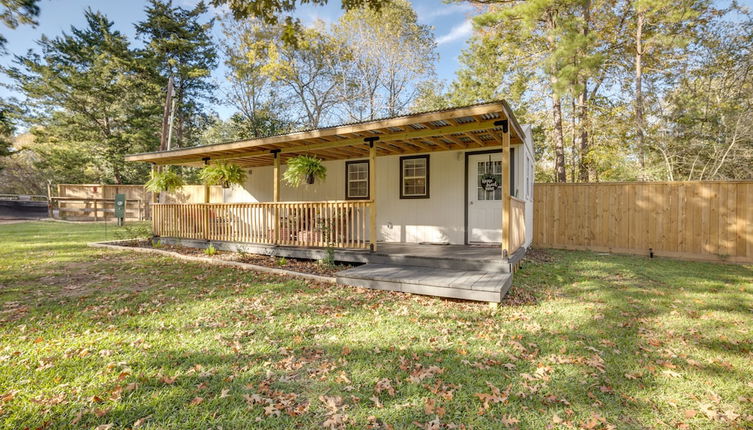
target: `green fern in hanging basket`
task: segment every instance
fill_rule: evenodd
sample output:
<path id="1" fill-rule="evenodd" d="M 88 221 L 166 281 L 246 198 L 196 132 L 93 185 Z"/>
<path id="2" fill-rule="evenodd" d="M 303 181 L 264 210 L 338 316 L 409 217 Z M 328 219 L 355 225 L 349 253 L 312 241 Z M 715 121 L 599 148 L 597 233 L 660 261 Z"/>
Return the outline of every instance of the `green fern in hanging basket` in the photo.
<path id="1" fill-rule="evenodd" d="M 300 155 L 287 160 L 287 168 L 283 175 L 285 182 L 291 186 L 298 187 L 304 183 L 313 184 L 316 178 L 322 181 L 326 179 L 327 170 L 320 159 L 305 155 Z"/>
<path id="2" fill-rule="evenodd" d="M 185 182 L 181 176 L 168 168 L 162 171 L 153 170 L 150 175 L 150 179 L 145 184 L 146 190 L 154 193 L 165 192 L 171 192 L 185 185 Z"/>
<path id="3" fill-rule="evenodd" d="M 218 163 L 207 165 L 199 172 L 199 179 L 206 185 L 220 185 L 224 188 L 228 188 L 234 184 L 241 185 L 245 182 L 246 174 L 242 168 L 232 163 L 218 162 Z"/>

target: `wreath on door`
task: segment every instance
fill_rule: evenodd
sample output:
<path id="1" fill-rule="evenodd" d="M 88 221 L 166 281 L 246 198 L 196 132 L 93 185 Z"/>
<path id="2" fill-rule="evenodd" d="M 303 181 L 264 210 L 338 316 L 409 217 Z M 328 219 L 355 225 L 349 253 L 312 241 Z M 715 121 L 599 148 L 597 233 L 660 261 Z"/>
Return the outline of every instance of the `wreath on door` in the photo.
<path id="1" fill-rule="evenodd" d="M 500 185 L 496 175 L 491 174 L 487 173 L 487 174 L 482 175 L 480 180 L 482 188 L 486 191 L 495 191 Z"/>

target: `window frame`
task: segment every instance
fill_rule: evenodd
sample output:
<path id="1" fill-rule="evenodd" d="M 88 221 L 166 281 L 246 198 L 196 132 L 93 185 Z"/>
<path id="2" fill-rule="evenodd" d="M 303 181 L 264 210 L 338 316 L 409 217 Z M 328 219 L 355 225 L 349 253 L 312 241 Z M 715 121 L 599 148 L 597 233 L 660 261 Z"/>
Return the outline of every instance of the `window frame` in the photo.
<path id="1" fill-rule="evenodd" d="M 345 184 L 345 200 L 370 200 L 370 172 L 371 164 L 368 159 L 364 160 L 351 160 L 345 162 L 345 176 L 344 180 Z M 366 197 L 362 196 L 352 197 L 349 194 L 349 186 L 350 182 L 349 175 L 349 170 L 350 166 L 357 164 L 366 164 Z"/>
<path id="2" fill-rule="evenodd" d="M 400 178 L 399 183 L 400 191 L 400 199 L 430 199 L 430 154 L 421 154 L 423 155 L 401 156 L 399 164 Z M 412 159 L 425 159 L 425 194 L 419 195 L 404 195 L 404 161 Z"/>

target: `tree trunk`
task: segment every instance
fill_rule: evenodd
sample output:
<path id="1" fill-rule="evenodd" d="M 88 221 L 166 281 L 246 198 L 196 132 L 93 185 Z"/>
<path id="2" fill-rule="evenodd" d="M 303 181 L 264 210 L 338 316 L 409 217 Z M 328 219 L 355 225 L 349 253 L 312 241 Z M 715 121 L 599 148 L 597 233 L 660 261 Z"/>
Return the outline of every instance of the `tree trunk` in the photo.
<path id="1" fill-rule="evenodd" d="M 564 144 L 564 139 L 562 117 L 562 108 L 560 95 L 557 92 L 557 69 L 556 65 L 552 64 L 549 73 L 549 77 L 551 89 L 551 94 L 553 118 L 555 157 L 555 181 L 563 183 L 567 182 L 565 165 Z M 557 26 L 553 14 L 547 13 L 547 20 L 548 32 L 547 39 L 551 53 L 555 50 L 556 43 L 554 37 L 554 33 Z"/>
<path id="2" fill-rule="evenodd" d="M 581 78 L 581 90 L 578 96 L 578 103 L 576 116 L 579 129 L 577 133 L 578 136 L 580 156 L 579 171 L 579 178 L 581 182 L 590 182 L 589 168 L 590 164 L 589 157 L 588 124 L 588 76 L 586 75 Z M 588 40 L 591 14 L 590 8 L 591 4 L 590 0 L 586 0 L 583 4 L 583 26 L 582 33 L 586 41 Z M 581 53 L 582 57 L 586 57 L 588 54 L 587 46 Z"/>
<path id="3" fill-rule="evenodd" d="M 567 180 L 565 167 L 564 144 L 564 140 L 562 120 L 562 115 L 561 100 L 558 94 L 553 89 L 551 94 L 554 129 L 555 164 L 555 177 L 557 182 L 565 183 Z"/>
<path id="4" fill-rule="evenodd" d="M 579 163 L 579 178 L 580 182 L 590 182 L 589 171 L 590 164 L 589 159 L 588 124 L 587 88 L 584 84 L 583 89 L 578 97 L 576 117 L 577 117 L 578 130 L 576 133 L 576 139 L 577 143 L 574 146 L 578 149 L 580 154 Z"/>
<path id="5" fill-rule="evenodd" d="M 645 144 L 644 121 L 644 111 L 642 89 L 642 57 L 643 53 L 642 40 L 642 33 L 644 22 L 644 16 L 642 11 L 637 14 L 636 33 L 635 73 L 635 98 L 634 102 L 635 106 L 635 118 L 636 134 L 639 156 L 639 160 L 641 168 L 640 177 L 641 179 L 645 178 Z"/>
<path id="6" fill-rule="evenodd" d="M 167 142 L 169 130 L 168 131 L 169 123 L 169 119 L 171 112 L 171 105 L 173 94 L 173 79 L 171 75 L 168 80 L 164 110 L 163 114 L 162 129 L 159 150 L 163 151 L 167 149 Z"/>

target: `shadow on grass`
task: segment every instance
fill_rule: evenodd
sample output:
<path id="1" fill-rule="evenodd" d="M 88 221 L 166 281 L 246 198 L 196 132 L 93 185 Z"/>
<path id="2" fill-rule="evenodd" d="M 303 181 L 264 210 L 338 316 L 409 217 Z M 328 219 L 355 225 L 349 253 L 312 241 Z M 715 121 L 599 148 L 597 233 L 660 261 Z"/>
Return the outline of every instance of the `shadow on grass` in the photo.
<path id="1" fill-rule="evenodd" d="M 660 401 L 674 385 L 661 369 L 677 372 L 688 367 L 666 343 L 671 341 L 657 321 L 680 313 L 685 302 L 697 313 L 718 312 L 742 316 L 750 300 L 728 290 L 724 284 L 753 278 L 750 268 L 688 264 L 631 257 L 601 257 L 588 253 L 554 253 L 554 261 L 527 264 L 518 274 L 508 303 L 493 313 L 485 305 L 293 281 L 282 278 L 151 257 L 94 259 L 90 265 L 98 272 L 120 274 L 110 287 L 82 297 L 28 297 L 34 308 L 13 327 L 4 327 L 7 339 L 19 323 L 40 328 L 64 322 L 67 330 L 91 343 L 113 326 L 118 337 L 96 344 L 96 349 L 118 349 L 109 357 L 65 358 L 65 349 L 28 352 L 34 359 L 52 353 L 57 365 L 39 374 L 12 367 L 1 380 L 4 389 L 20 378 L 60 381 L 44 388 L 22 388 L 30 397 L 62 390 L 70 393 L 71 402 L 41 407 L 32 402 L 5 404 L 7 424 L 22 427 L 47 423 L 54 428 L 115 424 L 123 428 L 146 416 L 146 424 L 161 428 L 224 426 L 228 428 L 317 428 L 332 415 L 319 396 L 342 396 L 341 412 L 351 418 L 353 427 L 384 423 L 400 428 L 416 428 L 438 416 L 426 406 L 428 398 L 444 409 L 440 422 L 498 429 L 502 418 L 516 417 L 524 428 L 545 428 L 555 415 L 576 426 L 603 419 L 618 428 L 651 428 L 658 419 L 671 420 Z M 726 340 L 686 339 L 694 348 L 746 355 L 750 347 Z M 301 415 L 287 414 L 283 406 L 278 417 L 267 417 L 264 406 L 276 405 L 292 393 L 294 405 L 309 406 Z M 742 370 L 707 364 L 699 368 L 710 376 L 744 380 Z M 493 394 L 490 384 L 508 394 L 486 408 L 478 394 Z M 688 317 L 681 322 L 699 330 L 719 322 Z M 133 382 L 139 385 L 114 400 L 107 400 L 114 389 Z M 244 395 L 255 394 L 273 403 L 249 405 Z M 149 286 L 144 290 L 128 290 L 135 283 Z M 154 345 L 143 350 L 138 338 Z M 86 411 L 77 424 L 71 424 L 80 411 Z M 109 363 L 126 363 L 105 371 Z M 106 400 L 92 404 L 93 395 Z M 423 372 L 435 365 L 440 371 Z M 91 411 L 105 410 L 101 417 Z M 710 294 L 725 295 L 708 300 Z"/>

